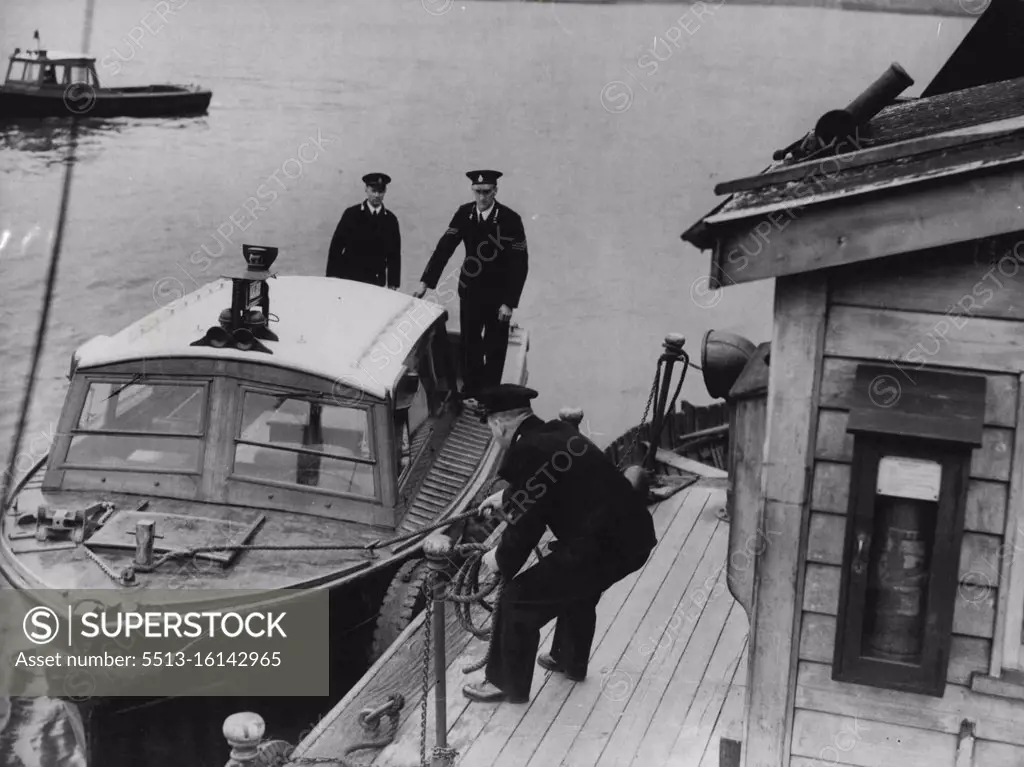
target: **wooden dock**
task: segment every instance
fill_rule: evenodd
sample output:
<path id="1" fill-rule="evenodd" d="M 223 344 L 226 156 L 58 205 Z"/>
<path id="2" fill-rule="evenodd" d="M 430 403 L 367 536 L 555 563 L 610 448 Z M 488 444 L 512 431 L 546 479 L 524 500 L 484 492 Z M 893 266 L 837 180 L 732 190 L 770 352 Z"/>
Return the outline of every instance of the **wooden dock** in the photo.
<path id="1" fill-rule="evenodd" d="M 741 740 L 745 693 L 747 646 L 747 616 L 726 588 L 728 525 L 724 518 L 725 491 L 701 480 L 652 508 L 659 542 L 643 569 L 607 590 L 600 603 L 588 679 L 578 684 L 536 666 L 530 702 L 522 705 L 472 703 L 462 695 L 462 685 L 482 678 L 483 670 L 467 676 L 462 669 L 482 657 L 487 644 L 465 634 L 449 616 L 446 712 L 448 745 L 459 752 L 454 764 L 502 767 L 544 767 L 550 765 L 719 767 L 719 739 Z M 379 705 L 389 692 L 401 692 L 407 699 L 395 741 L 382 750 L 357 752 L 350 759 L 382 767 L 409 767 L 420 764 L 422 677 L 422 615 L 349 694 L 294 751 L 291 764 L 299 765 L 340 756 L 348 745 L 366 738 L 354 737 L 354 718 L 363 707 Z M 427 760 L 435 743 L 434 690 L 431 686 L 426 725 Z M 543 629 L 541 651 L 548 649 L 554 622 Z"/>

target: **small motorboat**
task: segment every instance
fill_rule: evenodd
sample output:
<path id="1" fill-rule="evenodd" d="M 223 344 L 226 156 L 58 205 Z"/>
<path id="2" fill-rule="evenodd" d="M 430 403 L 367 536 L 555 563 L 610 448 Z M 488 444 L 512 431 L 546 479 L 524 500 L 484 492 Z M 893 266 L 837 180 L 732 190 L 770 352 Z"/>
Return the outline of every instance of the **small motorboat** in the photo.
<path id="1" fill-rule="evenodd" d="M 0 88 L 0 116 L 6 119 L 78 116 L 103 118 L 124 116 L 135 117 L 159 117 L 199 115 L 207 111 L 212 95 L 212 91 L 192 85 L 150 85 L 110 88 L 101 87 L 96 70 L 95 58 L 82 54 L 51 51 L 42 49 L 22 51 L 18 47 L 11 56 L 4 84 Z"/>
<path id="2" fill-rule="evenodd" d="M 438 304 L 360 282 L 315 276 L 277 276 L 269 270 L 278 249 L 245 244 L 246 267 L 176 300 L 110 336 L 98 336 L 81 345 L 72 358 L 68 391 L 52 450 L 16 483 L 8 504 L 0 503 L 0 578 L 35 601 L 72 599 L 76 608 L 104 600 L 196 610 L 222 609 L 226 590 L 246 614 L 295 593 L 316 592 L 329 596 L 332 655 L 341 674 L 362 655 L 378 655 L 404 630 L 424 600 L 416 593 L 428 566 L 419 551 L 426 536 L 439 525 L 475 541 L 487 536 L 488 525 L 464 518 L 490 490 L 504 450 L 480 419 L 476 404 L 457 395 L 462 379 L 459 331 L 446 328 L 447 311 Z M 523 327 L 511 326 L 504 382 L 526 384 L 529 335 Z M 125 697 L 151 697 L 153 674 L 182 672 L 140 660 L 116 689 Z M 112 694 L 99 677 L 82 682 L 89 696 Z M 66 674 L 49 689 L 72 690 Z M 150 545 L 144 564 L 138 546 Z M 204 666 L 203 683 L 215 681 Z"/>

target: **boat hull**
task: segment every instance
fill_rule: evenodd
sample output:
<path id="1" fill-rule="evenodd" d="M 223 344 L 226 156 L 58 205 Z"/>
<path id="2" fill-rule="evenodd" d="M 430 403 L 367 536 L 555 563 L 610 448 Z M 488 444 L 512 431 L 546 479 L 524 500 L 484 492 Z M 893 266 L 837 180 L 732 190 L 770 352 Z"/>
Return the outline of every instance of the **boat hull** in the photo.
<path id="1" fill-rule="evenodd" d="M 82 85 L 79 89 L 73 88 L 29 92 L 18 89 L 0 88 L 0 114 L 6 119 L 54 117 L 88 117 L 92 118 L 193 116 L 206 113 L 212 97 L 212 91 L 172 86 L 147 86 L 113 89 L 93 89 Z"/>

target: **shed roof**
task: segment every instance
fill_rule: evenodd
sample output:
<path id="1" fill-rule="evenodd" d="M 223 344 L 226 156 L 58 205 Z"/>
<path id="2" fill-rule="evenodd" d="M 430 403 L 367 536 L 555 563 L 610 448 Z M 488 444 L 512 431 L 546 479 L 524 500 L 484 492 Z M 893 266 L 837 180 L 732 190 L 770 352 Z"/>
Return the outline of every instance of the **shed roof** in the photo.
<path id="1" fill-rule="evenodd" d="M 231 359 L 292 369 L 329 379 L 381 399 L 392 392 L 403 372 L 403 364 L 419 339 L 448 313 L 439 305 L 387 289 L 348 280 L 307 276 L 282 276 L 269 280 L 270 313 L 280 319 L 269 327 L 279 337 L 279 341 L 261 341 L 273 354 L 227 348 L 189 345 L 204 336 L 208 328 L 217 324 L 220 312 L 231 305 L 232 280 L 223 278 L 188 294 L 110 336 L 99 336 L 80 347 L 76 355 L 81 370 L 122 362 L 160 358 Z"/>
<path id="2" fill-rule="evenodd" d="M 992 0 L 919 99 L 898 99 L 879 110 L 878 100 L 889 98 L 909 76 L 896 64 L 842 112 L 825 114 L 819 124 L 823 137 L 846 135 L 856 127 L 854 136 L 822 148 L 813 131 L 774 157 L 782 158 L 757 175 L 723 182 L 714 191 L 726 198 L 682 234 L 682 239 L 702 249 L 712 249 L 710 281 L 717 286 L 794 274 L 986 239 L 1024 230 L 1024 57 L 1024 0 Z"/>
<path id="3" fill-rule="evenodd" d="M 870 136 L 857 151 L 797 163 L 778 161 L 760 174 L 718 184 L 715 192 L 732 196 L 684 233 L 682 238 L 703 249 L 712 245 L 714 226 L 798 207 L 802 208 L 841 198 L 848 198 L 991 167 L 1024 161 L 1024 77 L 920 99 L 909 100 L 886 107 L 867 124 L 864 134 Z"/>

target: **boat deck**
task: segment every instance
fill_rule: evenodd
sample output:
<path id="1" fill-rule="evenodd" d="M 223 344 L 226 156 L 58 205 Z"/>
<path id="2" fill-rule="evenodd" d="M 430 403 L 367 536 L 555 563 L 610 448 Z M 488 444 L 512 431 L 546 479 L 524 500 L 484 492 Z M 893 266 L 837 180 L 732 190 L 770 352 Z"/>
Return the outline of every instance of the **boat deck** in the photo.
<path id="1" fill-rule="evenodd" d="M 461 669 L 482 657 L 487 645 L 482 640 L 454 643 L 450 620 L 446 705 L 448 745 L 458 751 L 455 765 L 509 767 L 543 767 L 549 765 L 719 767 L 719 739 L 741 740 L 746 674 L 747 620 L 742 608 L 732 597 L 725 584 L 728 524 L 720 515 L 725 504 L 725 490 L 696 483 L 661 502 L 652 509 L 660 541 L 643 569 L 609 589 L 601 599 L 588 679 L 577 684 L 537 666 L 528 705 L 470 703 L 461 692 L 464 683 L 482 678 L 482 670 L 466 676 Z M 383 679 L 397 683 L 407 700 L 395 741 L 381 751 L 359 751 L 350 758 L 380 767 L 409 767 L 420 764 L 421 703 L 421 631 L 415 622 L 377 665 L 294 752 L 293 765 L 337 757 L 356 740 L 346 722 L 364 706 L 378 705 L 384 697 Z M 426 724 L 428 761 L 435 741 L 434 693 L 431 686 Z M 543 629 L 541 649 L 548 649 L 554 622 Z"/>

